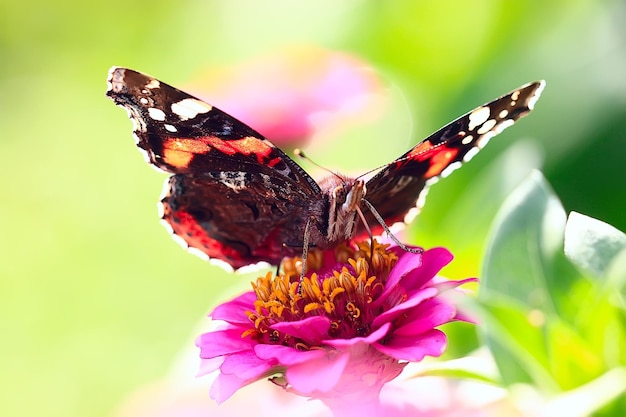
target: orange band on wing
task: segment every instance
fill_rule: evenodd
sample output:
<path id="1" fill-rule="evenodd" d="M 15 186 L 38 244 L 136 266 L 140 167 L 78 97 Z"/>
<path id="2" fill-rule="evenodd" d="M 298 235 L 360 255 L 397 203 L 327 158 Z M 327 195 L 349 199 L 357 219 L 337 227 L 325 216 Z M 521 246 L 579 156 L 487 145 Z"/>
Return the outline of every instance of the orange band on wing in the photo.
<path id="1" fill-rule="evenodd" d="M 195 154 L 206 154 L 211 149 L 204 143 L 193 139 L 179 138 L 171 138 L 163 142 L 163 159 L 166 164 L 181 169 L 187 168 L 191 160 Z"/>
<path id="2" fill-rule="evenodd" d="M 427 179 L 439 175 L 456 157 L 459 151 L 459 148 L 446 148 L 444 147 L 437 152 L 430 160 L 430 166 L 428 170 L 423 176 Z"/>
<path id="3" fill-rule="evenodd" d="M 240 139 L 228 140 L 223 140 L 213 136 L 202 137 L 201 140 L 208 145 L 228 155 L 233 155 L 238 153 L 246 155 L 254 154 L 256 155 L 265 157 L 269 155 L 273 148 L 272 146 L 265 141 L 258 138 L 248 136 Z"/>

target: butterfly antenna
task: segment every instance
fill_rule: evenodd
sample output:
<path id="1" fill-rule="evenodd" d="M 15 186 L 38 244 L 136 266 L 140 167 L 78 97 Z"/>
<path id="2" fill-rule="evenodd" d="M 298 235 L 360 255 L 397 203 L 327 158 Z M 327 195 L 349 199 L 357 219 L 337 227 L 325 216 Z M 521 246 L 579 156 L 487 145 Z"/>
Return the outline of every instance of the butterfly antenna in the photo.
<path id="1" fill-rule="evenodd" d="M 323 166 L 322 166 L 314 161 L 305 154 L 301 149 L 297 148 L 293 150 L 293 152 L 295 156 L 296 156 L 305 160 L 306 160 L 313 165 L 327 172 L 341 180 L 343 183 L 344 179 L 340 175 Z"/>
<path id="2" fill-rule="evenodd" d="M 419 153 L 415 153 L 409 156 L 405 156 L 398 158 L 392 162 L 381 165 L 375 168 L 369 170 L 361 174 L 354 179 L 359 179 L 366 176 L 371 173 L 375 172 L 388 167 L 393 164 L 397 164 L 397 163 L 413 159 L 417 156 L 425 152 L 421 152 Z M 431 148 L 431 150 L 439 146 L 441 145 L 436 145 Z"/>
<path id="3" fill-rule="evenodd" d="M 360 179 L 370 174 L 370 173 L 378 171 L 382 169 L 386 168 L 393 163 L 395 163 L 402 160 L 403 159 L 398 159 L 391 163 L 388 163 L 369 170 L 357 176 L 355 179 Z"/>
<path id="4" fill-rule="evenodd" d="M 399 240 L 391 231 L 380 214 L 376 210 L 372 204 L 364 198 L 362 200 L 369 209 L 379 223 L 390 238 L 402 249 L 407 252 L 418 254 L 423 254 L 423 248 L 411 248 L 399 241 Z M 368 232 L 371 234 L 368 227 Z"/>

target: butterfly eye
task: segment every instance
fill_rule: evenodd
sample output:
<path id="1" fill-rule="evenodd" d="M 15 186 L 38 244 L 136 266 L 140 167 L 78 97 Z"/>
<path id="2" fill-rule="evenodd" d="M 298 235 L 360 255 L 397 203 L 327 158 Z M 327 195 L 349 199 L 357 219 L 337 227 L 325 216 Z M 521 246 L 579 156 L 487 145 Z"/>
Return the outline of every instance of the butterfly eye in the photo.
<path id="1" fill-rule="evenodd" d="M 332 194 L 333 199 L 334 199 L 339 203 L 343 203 L 345 200 L 345 193 L 343 193 L 344 187 L 343 185 L 339 185 L 333 189 Z"/>

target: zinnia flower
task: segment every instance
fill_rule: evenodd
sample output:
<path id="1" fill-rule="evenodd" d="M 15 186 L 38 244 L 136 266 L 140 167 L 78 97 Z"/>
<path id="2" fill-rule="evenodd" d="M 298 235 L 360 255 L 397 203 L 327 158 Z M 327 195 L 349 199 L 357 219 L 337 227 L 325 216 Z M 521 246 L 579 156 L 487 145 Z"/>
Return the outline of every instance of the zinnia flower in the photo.
<path id="1" fill-rule="evenodd" d="M 273 381 L 298 394 L 322 400 L 337 415 L 376 415 L 380 405 L 379 394 L 384 384 L 399 375 L 406 363 L 420 361 L 426 356 L 439 356 L 445 351 L 447 341 L 445 333 L 435 328 L 448 322 L 461 319 L 448 299 L 442 297 L 442 293 L 474 279 L 451 281 L 435 276 L 452 258 L 451 252 L 441 247 L 418 253 L 407 252 L 397 247 L 375 242 L 371 249 L 369 239 L 353 248 L 343 246 L 333 251 L 310 257 L 309 270 L 316 270 L 300 282 L 297 259 L 285 261 L 283 274 L 273 277 L 270 272 L 253 284 L 253 290 L 217 307 L 209 316 L 224 323 L 222 328 L 202 335 L 197 339 L 203 361 L 201 375 L 220 369 L 211 389 L 211 397 L 221 403 L 240 388 L 264 377 L 274 376 Z"/>

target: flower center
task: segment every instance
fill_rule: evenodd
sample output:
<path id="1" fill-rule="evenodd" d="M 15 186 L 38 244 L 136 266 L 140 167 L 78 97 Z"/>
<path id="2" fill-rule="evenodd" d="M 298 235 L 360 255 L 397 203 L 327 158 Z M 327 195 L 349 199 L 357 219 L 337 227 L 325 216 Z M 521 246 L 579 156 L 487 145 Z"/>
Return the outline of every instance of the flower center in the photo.
<path id="1" fill-rule="evenodd" d="M 283 273 L 274 277 L 269 271 L 266 276 L 258 278 L 252 285 L 258 299 L 254 302 L 255 311 L 247 313 L 248 317 L 254 324 L 254 328 L 246 331 L 242 336 L 251 335 L 262 343 L 277 344 L 308 350 L 315 347 L 310 343 L 271 328 L 275 323 L 298 321 L 314 316 L 327 316 L 331 323 L 328 333 L 329 338 L 348 338 L 366 336 L 371 332 L 370 324 L 376 316 L 382 312 L 382 306 L 373 307 L 372 303 L 379 297 L 383 290 L 390 271 L 397 261 L 397 256 L 375 240 L 372 248 L 369 239 L 356 244 L 356 248 L 340 246 L 329 254 L 311 250 L 306 270 L 316 270 L 310 276 L 304 277 L 301 284 L 299 269 L 301 262 L 300 258 L 287 259 L 283 264 Z M 330 256 L 333 266 L 324 268 L 324 259 Z"/>

